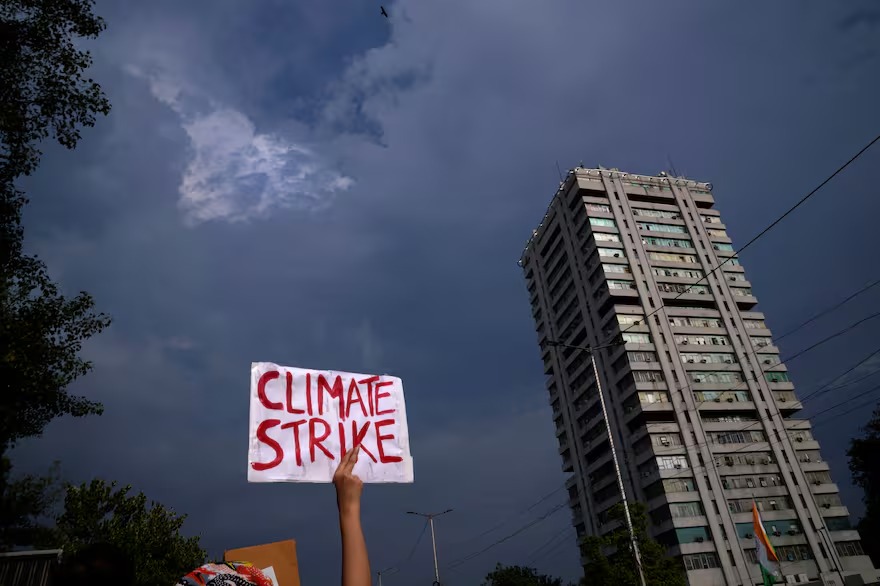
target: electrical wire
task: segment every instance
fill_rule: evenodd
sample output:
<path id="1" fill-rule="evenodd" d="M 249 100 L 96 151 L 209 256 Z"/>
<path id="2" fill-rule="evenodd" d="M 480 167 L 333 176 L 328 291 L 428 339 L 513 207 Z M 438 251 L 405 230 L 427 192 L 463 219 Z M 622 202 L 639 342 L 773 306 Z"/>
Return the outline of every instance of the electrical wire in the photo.
<path id="1" fill-rule="evenodd" d="M 477 551 L 462 557 L 450 563 L 445 569 L 451 570 L 477 557 L 529 529 L 541 522 L 568 505 L 568 503 L 562 503 L 555 506 L 540 516 L 522 526 L 513 532 L 481 549 Z"/>
<path id="2" fill-rule="evenodd" d="M 423 526 L 421 531 L 418 536 L 406 558 L 402 561 L 392 566 L 398 568 L 408 563 L 412 558 L 421 540 L 424 535 L 429 524 L 429 521 L 426 520 Z"/>
<path id="3" fill-rule="evenodd" d="M 776 342 L 798 331 L 807 325 L 829 313 L 839 308 L 866 291 L 880 284 L 880 278 L 860 289 L 846 298 L 832 306 L 823 310 L 781 335 L 774 338 Z"/>
<path id="4" fill-rule="evenodd" d="M 509 516 L 508 518 L 488 529 L 478 534 L 454 543 L 453 545 L 459 545 L 472 542 L 499 529 L 510 522 L 511 518 Z M 536 507 L 559 492 L 565 490 L 565 486 L 562 486 L 543 496 L 535 502 L 525 508 L 520 510 L 519 514 L 530 512 Z"/>
<path id="5" fill-rule="evenodd" d="M 672 298 L 673 301 L 679 298 L 694 286 L 702 282 L 710 275 L 729 262 L 730 258 L 734 258 L 775 227 L 784 219 L 818 192 L 818 191 L 860 157 L 865 152 L 877 142 L 880 141 L 880 133 L 878 135 L 854 155 L 845 163 L 839 167 L 830 175 L 794 205 L 748 241 L 745 245 L 735 251 L 731 257 L 718 264 L 700 279 Z M 661 303 L 658 308 L 647 314 L 645 318 L 655 314 L 665 308 L 665 303 Z M 634 324 L 621 332 L 627 332 Z"/>
<path id="6" fill-rule="evenodd" d="M 526 559 L 525 566 L 530 566 L 538 560 L 544 557 L 550 552 L 556 549 L 570 537 L 575 530 L 571 527 L 566 530 L 557 534 L 553 535 L 543 544 L 529 555 Z"/>

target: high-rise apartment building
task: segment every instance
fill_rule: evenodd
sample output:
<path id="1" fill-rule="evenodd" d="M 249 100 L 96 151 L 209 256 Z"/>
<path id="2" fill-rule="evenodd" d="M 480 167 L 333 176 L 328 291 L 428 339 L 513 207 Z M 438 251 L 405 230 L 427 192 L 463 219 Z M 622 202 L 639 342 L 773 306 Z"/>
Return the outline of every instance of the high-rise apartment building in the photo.
<path id="1" fill-rule="evenodd" d="M 542 222 L 529 240 L 520 262 L 527 282 L 563 464 L 577 536 L 605 534 L 614 528 L 607 518 L 608 509 L 622 500 L 589 351 L 571 347 L 611 346 L 594 350 L 610 428 L 628 499 L 648 504 L 652 535 L 683 561 L 691 585 L 748 585 L 762 582 L 755 556 L 751 507 L 755 500 L 788 582 L 874 582 L 877 574 L 863 550 L 807 420 L 796 417 L 802 405 L 769 330 L 714 203 L 710 184 L 665 175 L 647 176 L 580 167 L 570 171 L 556 193 Z"/>

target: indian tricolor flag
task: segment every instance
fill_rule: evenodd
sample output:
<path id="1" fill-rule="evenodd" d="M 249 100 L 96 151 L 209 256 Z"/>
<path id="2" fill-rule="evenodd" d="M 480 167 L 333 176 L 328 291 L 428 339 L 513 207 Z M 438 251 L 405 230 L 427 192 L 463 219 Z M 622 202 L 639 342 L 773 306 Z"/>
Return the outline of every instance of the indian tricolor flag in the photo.
<path id="1" fill-rule="evenodd" d="M 765 531 L 755 502 L 753 500 L 753 530 L 756 546 L 756 555 L 765 586 L 771 586 L 781 575 L 779 559 Z"/>

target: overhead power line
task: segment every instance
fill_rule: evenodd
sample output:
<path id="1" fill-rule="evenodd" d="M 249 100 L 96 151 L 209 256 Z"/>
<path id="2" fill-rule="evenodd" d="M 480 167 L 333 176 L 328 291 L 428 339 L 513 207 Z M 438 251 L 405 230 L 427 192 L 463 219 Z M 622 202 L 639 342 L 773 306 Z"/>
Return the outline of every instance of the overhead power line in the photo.
<path id="1" fill-rule="evenodd" d="M 738 255 L 745 250 L 775 227 L 789 215 L 813 196 L 823 187 L 855 161 L 871 147 L 880 140 L 880 134 L 879 134 L 862 148 L 846 162 L 838 168 L 784 213 L 773 221 L 745 244 L 734 252 L 732 258 Z M 729 257 L 710 270 L 707 274 L 694 283 L 689 285 L 686 289 L 676 295 L 672 300 L 676 300 L 689 291 L 692 287 L 701 283 L 720 268 L 730 261 Z M 661 303 L 656 309 L 646 315 L 645 318 L 652 316 L 665 308 L 665 303 Z M 628 331 L 634 325 L 630 325 L 624 332 Z"/>
<path id="2" fill-rule="evenodd" d="M 493 548 L 507 541 L 538 524 L 563 508 L 567 506 L 566 502 L 555 506 L 540 516 L 522 526 L 513 532 L 481 549 L 458 559 L 450 563 L 446 569 L 453 569 L 479 556 Z"/>
<path id="3" fill-rule="evenodd" d="M 841 307 L 861 294 L 880 284 L 880 278 L 855 292 L 836 304 L 819 312 L 790 330 L 786 331 L 784 334 L 775 337 L 775 341 L 778 341 L 798 331 L 810 323 Z"/>

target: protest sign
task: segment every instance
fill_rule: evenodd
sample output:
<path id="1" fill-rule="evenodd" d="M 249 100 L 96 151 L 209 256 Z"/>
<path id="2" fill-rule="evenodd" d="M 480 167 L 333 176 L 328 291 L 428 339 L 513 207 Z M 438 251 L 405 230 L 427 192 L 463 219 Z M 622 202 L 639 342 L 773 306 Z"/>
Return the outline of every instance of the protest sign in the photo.
<path id="1" fill-rule="evenodd" d="M 300 586 L 296 545 L 294 540 L 284 541 L 225 551 L 224 560 L 228 562 L 239 561 L 246 561 L 261 569 L 264 575 L 272 580 L 274 586 Z"/>
<path id="2" fill-rule="evenodd" d="M 331 482 L 342 455 L 356 446 L 360 446 L 360 455 L 353 472 L 366 483 L 413 483 L 413 475 L 402 381 L 395 377 L 286 367 L 259 361 L 251 366 L 250 420 L 248 482 Z"/>

